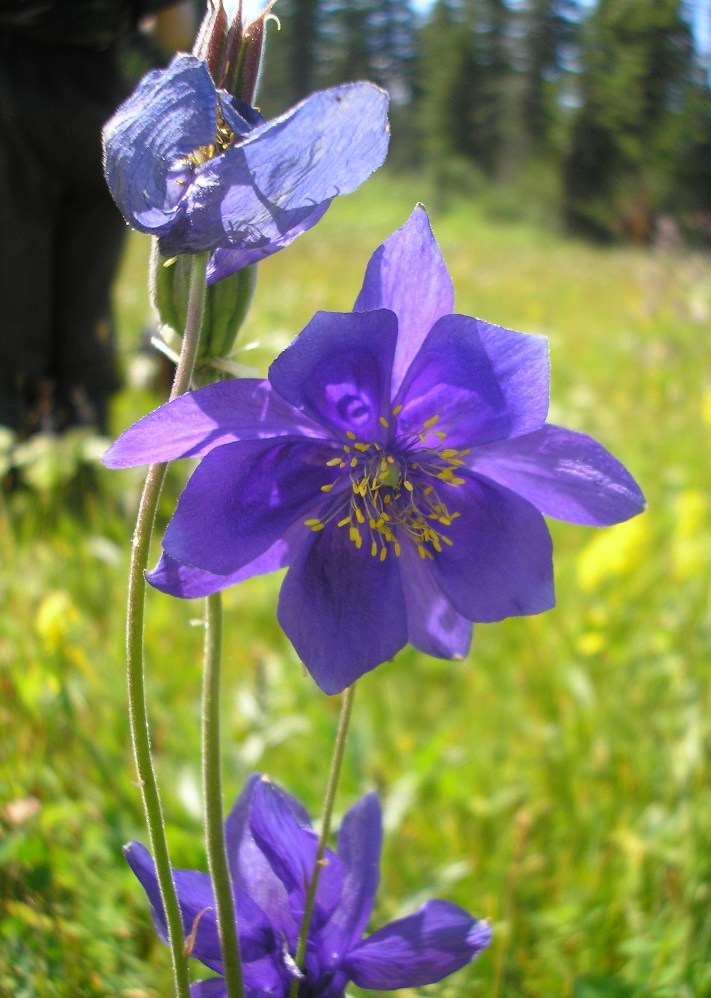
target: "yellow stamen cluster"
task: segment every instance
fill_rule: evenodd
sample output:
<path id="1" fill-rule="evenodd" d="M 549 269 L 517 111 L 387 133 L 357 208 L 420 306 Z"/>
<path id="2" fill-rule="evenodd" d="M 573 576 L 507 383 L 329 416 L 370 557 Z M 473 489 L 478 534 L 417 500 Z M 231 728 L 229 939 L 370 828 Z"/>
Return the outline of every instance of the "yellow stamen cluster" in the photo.
<path id="1" fill-rule="evenodd" d="M 184 163 L 198 167 L 226 151 L 235 142 L 237 137 L 227 124 L 218 105 L 216 114 L 217 121 L 215 142 L 200 146 L 182 159 Z M 178 184 L 185 185 L 187 180 L 177 180 Z"/>
<path id="2" fill-rule="evenodd" d="M 384 561 L 391 549 L 397 558 L 401 551 L 399 537 L 407 536 L 414 542 L 421 558 L 431 558 L 453 542 L 440 529 L 449 526 L 460 513 L 450 512 L 438 493 L 439 482 L 452 488 L 461 485 L 466 480 L 456 475 L 468 451 L 443 446 L 447 434 L 432 429 L 440 417 L 432 416 L 417 433 L 397 438 L 392 448 L 373 442 L 360 441 L 352 431 L 345 432 L 349 442 L 343 445 L 341 454 L 329 459 L 327 466 L 346 473 L 320 489 L 326 494 L 337 488 L 339 497 L 324 517 L 307 519 L 304 523 L 313 531 L 323 530 L 327 523 L 336 518 L 338 527 L 348 527 L 350 541 L 359 549 L 369 541 L 371 555 Z M 427 441 L 433 436 L 437 438 L 439 446 L 432 447 Z M 381 425 L 390 430 L 389 421 L 380 416 Z M 396 418 L 403 406 L 397 406 L 391 413 Z M 342 488 L 346 474 L 351 488 Z"/>

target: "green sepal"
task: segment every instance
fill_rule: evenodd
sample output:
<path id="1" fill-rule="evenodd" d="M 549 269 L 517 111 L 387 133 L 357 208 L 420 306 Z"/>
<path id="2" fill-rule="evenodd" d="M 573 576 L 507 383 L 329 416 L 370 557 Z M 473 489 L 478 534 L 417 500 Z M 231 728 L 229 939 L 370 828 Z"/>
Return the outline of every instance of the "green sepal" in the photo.
<path id="1" fill-rule="evenodd" d="M 256 284 L 257 266 L 253 265 L 206 287 L 205 311 L 197 357 L 199 363 L 218 357 L 228 357 L 232 350 L 238 333 L 249 309 Z M 164 338 L 170 340 L 170 333 L 166 336 L 167 329 L 181 337 L 185 326 L 190 278 L 191 260 L 190 255 L 181 255 L 169 262 L 159 254 L 156 239 L 152 249 L 150 268 L 150 295 L 152 304 L 158 315 Z"/>

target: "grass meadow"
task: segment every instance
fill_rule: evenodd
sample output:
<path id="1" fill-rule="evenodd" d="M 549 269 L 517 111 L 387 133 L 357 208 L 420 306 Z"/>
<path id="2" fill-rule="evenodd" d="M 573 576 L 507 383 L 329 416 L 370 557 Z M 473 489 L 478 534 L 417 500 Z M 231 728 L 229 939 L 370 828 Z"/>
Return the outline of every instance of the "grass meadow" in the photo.
<path id="1" fill-rule="evenodd" d="M 426 897 L 445 897 L 492 921 L 495 942 L 478 961 L 440 985 L 400 994 L 447 998 L 702 998 L 711 994 L 711 788 L 707 761 L 711 737 L 710 571 L 711 259 L 691 253 L 591 247 L 494 211 L 496 204 L 456 199 L 432 223 L 454 279 L 458 311 L 550 337 L 553 420 L 596 436 L 628 465 L 648 496 L 648 512 L 627 524 L 602 531 L 553 522 L 558 605 L 546 615 L 477 627 L 471 653 L 464 663 L 439 662 L 408 650 L 360 681 L 338 804 L 339 814 L 367 789 L 378 789 L 385 809 L 386 839 L 374 926 L 415 909 Z M 156 998 L 169 995 L 168 952 L 155 940 L 143 892 L 123 861 L 121 845 L 134 837 L 146 841 L 128 741 L 123 666 L 124 601 L 130 539 L 142 472 L 109 472 L 95 465 L 102 442 L 75 436 L 56 442 L 37 439 L 12 456 L 21 485 L 0 498 L 0 995 L 9 998 Z M 279 576 L 252 580 L 227 592 L 222 708 L 226 804 L 253 770 L 267 772 L 318 816 L 338 709 L 306 676 L 274 619 Z M 318 228 L 261 266 L 253 309 L 240 337 L 236 360 L 261 372 L 318 309 L 349 310 L 372 250 L 406 219 L 424 187 L 416 181 L 384 175 L 334 205 Z M 147 675 L 155 751 L 174 865 L 206 867 L 200 831 L 199 724 L 201 606 L 150 592 L 147 613 Z M 146 240 L 134 236 L 116 290 L 121 347 L 126 369 L 135 372 L 140 330 L 150 322 L 145 285 Z M 112 419 L 116 433 L 163 399 L 135 383 L 117 399 Z M 165 524 L 189 468 L 172 467 L 158 518 Z"/>

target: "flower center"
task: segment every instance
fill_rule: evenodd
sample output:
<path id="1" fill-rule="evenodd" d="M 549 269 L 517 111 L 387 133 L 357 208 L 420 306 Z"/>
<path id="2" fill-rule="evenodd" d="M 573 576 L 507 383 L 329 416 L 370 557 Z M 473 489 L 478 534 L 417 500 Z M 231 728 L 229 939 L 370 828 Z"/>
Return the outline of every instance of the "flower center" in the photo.
<path id="1" fill-rule="evenodd" d="M 233 145 L 237 137 L 233 130 L 226 124 L 221 109 L 218 103 L 216 114 L 217 120 L 215 142 L 200 146 L 184 158 L 185 163 L 197 167 L 220 155 Z"/>
<path id="2" fill-rule="evenodd" d="M 312 531 L 319 531 L 336 518 L 337 526 L 348 530 L 351 542 L 359 549 L 369 540 L 371 555 L 383 561 L 391 549 L 399 557 L 401 540 L 406 537 L 414 542 L 421 558 L 431 558 L 453 542 L 442 529 L 448 527 L 461 514 L 449 511 L 440 493 L 444 487 L 458 487 L 466 481 L 455 473 L 464 463 L 463 457 L 470 451 L 444 447 L 446 434 L 432 429 L 440 417 L 435 415 L 416 433 L 398 434 L 396 424 L 401 405 L 392 410 L 395 428 L 382 416 L 380 423 L 391 432 L 391 440 L 386 444 L 359 440 L 352 431 L 345 432 L 349 442 L 343 445 L 343 453 L 329 460 L 326 465 L 340 472 L 336 480 L 320 488 L 325 493 L 334 493 L 332 502 L 322 517 L 306 519 L 305 523 Z M 438 440 L 434 447 L 429 443 L 433 436 Z"/>

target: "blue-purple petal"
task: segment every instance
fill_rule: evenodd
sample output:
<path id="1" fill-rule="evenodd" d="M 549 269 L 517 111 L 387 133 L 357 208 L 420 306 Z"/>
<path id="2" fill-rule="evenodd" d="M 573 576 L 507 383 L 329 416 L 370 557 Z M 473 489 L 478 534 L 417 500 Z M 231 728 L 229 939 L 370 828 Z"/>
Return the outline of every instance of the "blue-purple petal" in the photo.
<path id="1" fill-rule="evenodd" d="M 512 616 L 535 614 L 548 610 L 554 605 L 552 543 L 543 517 L 530 503 L 495 483 L 471 478 L 468 474 L 464 485 L 447 489 L 445 494 L 449 511 L 460 515 L 441 531 L 453 542 L 426 562 L 437 585 L 458 613 L 473 622 L 493 622 Z"/>
<path id="2" fill-rule="evenodd" d="M 519 333 L 466 316 L 450 315 L 437 321 L 406 373 L 395 402 L 404 406 L 398 418 L 401 432 L 419 433 L 428 420 L 439 416 L 435 429 L 446 433 L 445 447 L 459 447 L 501 439 L 539 429 L 546 419 L 549 396 L 549 370 L 547 342 L 544 337 Z"/>
<path id="3" fill-rule="evenodd" d="M 371 556 L 367 541 L 360 550 L 350 541 L 347 528 L 339 528 L 333 521 L 313 537 L 313 541 L 299 549 L 282 585 L 278 608 L 278 620 L 304 664 L 321 690 L 328 694 L 339 693 L 362 675 L 395 655 L 407 643 L 407 615 L 398 559 L 390 555 L 383 561 Z"/>
<path id="4" fill-rule="evenodd" d="M 254 788 L 250 817 L 250 829 L 255 841 L 267 859 L 272 870 L 284 885 L 289 897 L 289 906 L 292 917 L 298 925 L 304 912 L 307 891 L 314 872 L 319 838 L 309 824 L 304 824 L 291 805 L 291 799 L 271 782 L 262 780 Z M 331 915 L 339 901 L 344 875 L 343 865 L 335 855 L 328 850 L 320 874 L 312 920 L 312 931 L 317 931 Z"/>
<path id="5" fill-rule="evenodd" d="M 354 311 L 388 308 L 397 314 L 399 328 L 397 346 L 393 368 L 393 394 L 397 391 L 405 372 L 420 348 L 431 328 L 439 318 L 453 311 L 454 295 L 453 286 L 443 258 L 432 232 L 427 213 L 422 205 L 417 205 L 408 221 L 377 249 L 368 263 L 363 285 L 354 306 Z"/>
<path id="6" fill-rule="evenodd" d="M 322 965 L 314 953 L 313 966 L 309 960 L 309 956 L 307 952 L 306 963 L 307 973 L 310 985 L 312 980 L 317 982 L 313 990 L 307 993 L 316 995 L 320 998 L 345 998 L 349 994 L 346 990 L 348 983 L 348 977 L 343 971 L 337 970 L 334 975 L 332 969 L 327 969 L 326 974 L 319 977 L 318 970 Z"/>
<path id="7" fill-rule="evenodd" d="M 195 930 L 191 954 L 211 969 L 221 972 L 223 967 L 216 921 L 214 896 L 209 874 L 190 870 L 173 870 L 173 877 L 176 889 L 185 939 Z M 156 930 L 163 943 L 168 941 L 166 920 L 153 859 L 147 849 L 141 843 L 133 842 L 124 848 L 124 853 L 131 868 L 146 892 L 153 912 Z"/>
<path id="8" fill-rule="evenodd" d="M 539 430 L 523 436 L 474 448 L 467 459 L 468 466 L 477 474 L 481 474 L 521 495 L 544 514 L 574 523 L 602 526 L 621 522 L 641 512 L 645 505 L 644 495 L 625 467 L 600 444 L 589 436 L 553 425 L 546 425 Z"/>
<path id="9" fill-rule="evenodd" d="M 269 370 L 269 381 L 277 394 L 311 419 L 319 422 L 343 439 L 347 431 L 354 433 L 362 440 L 370 442 L 384 439 L 385 429 L 380 419 L 389 416 L 390 377 L 397 338 L 397 321 L 393 312 L 383 309 L 365 313 L 340 313 L 318 312 L 293 342 L 272 364 Z"/>
<path id="10" fill-rule="evenodd" d="M 437 586 L 429 568 L 429 560 L 421 559 L 414 545 L 403 543 L 401 553 L 401 571 L 407 609 L 408 633 L 408 643 L 426 654 L 445 659 L 463 659 L 469 650 L 472 633 L 472 626 L 470 620 L 460 615 Z"/>
<path id="11" fill-rule="evenodd" d="M 252 577 L 281 569 L 290 564 L 297 546 L 303 542 L 303 524 L 299 522 L 288 530 L 264 552 L 234 572 L 226 575 L 219 575 L 181 563 L 163 552 L 156 567 L 151 571 L 146 573 L 146 579 L 155 589 L 178 598 L 190 599 L 203 597 L 222 590 Z"/>
<path id="12" fill-rule="evenodd" d="M 250 825 L 252 802 L 255 789 L 264 778 L 255 773 L 250 779 L 235 803 L 225 822 L 226 851 L 232 880 L 251 898 L 255 901 L 268 917 L 278 938 L 284 938 L 290 946 L 295 946 L 299 927 L 291 912 L 286 888 L 269 863 L 267 858 L 254 839 Z M 296 799 L 280 791 L 296 820 L 305 826 L 309 825 L 309 817 Z"/>
<path id="13" fill-rule="evenodd" d="M 190 955 L 217 972 L 223 972 L 222 956 L 217 928 L 214 896 L 209 874 L 191 870 L 173 869 L 173 876 L 186 940 L 193 934 Z M 273 951 L 275 944 L 274 930 L 260 906 L 244 891 L 235 889 L 235 900 L 242 958 L 247 963 L 263 959 L 265 955 Z M 139 843 L 134 842 L 125 847 L 124 852 L 129 864 L 145 890 L 151 905 L 155 929 L 162 941 L 167 942 L 167 927 L 154 862 L 148 851 Z"/>
<path id="14" fill-rule="evenodd" d="M 253 130 L 265 124 L 265 120 L 261 113 L 242 100 L 219 88 L 217 93 L 223 118 L 226 124 L 238 138 L 243 138 L 250 134 Z"/>
<path id="15" fill-rule="evenodd" d="M 280 237 L 275 238 L 262 246 L 248 246 L 236 248 L 217 248 L 211 255 L 207 269 L 207 284 L 213 284 L 254 263 L 258 262 L 288 245 L 301 234 L 315 225 L 325 213 L 331 202 L 325 201 L 304 215 L 298 224 L 292 216 L 288 230 Z"/>
<path id="16" fill-rule="evenodd" d="M 263 779 L 255 784 L 250 808 L 249 827 L 253 840 L 267 861 L 273 875 L 281 882 L 288 897 L 296 895 L 297 919 L 303 912 L 303 904 L 313 871 L 318 845 L 318 837 L 312 828 L 310 822 L 305 823 L 293 813 L 290 800 L 271 781 Z"/>
<path id="17" fill-rule="evenodd" d="M 216 94 L 214 84 L 204 63 L 190 55 L 178 54 L 166 69 L 150 71 L 104 126 L 104 164 L 107 183 L 118 206 L 128 223 L 141 231 L 159 234 L 171 228 L 185 209 L 186 185 L 185 167 L 181 167 L 179 161 L 201 146 L 214 141 L 216 132 Z"/>
<path id="18" fill-rule="evenodd" d="M 190 998 L 228 998 L 226 983 L 224 977 L 216 977 L 209 979 L 193 983 L 190 987 Z"/>
<path id="19" fill-rule="evenodd" d="M 103 457 L 103 463 L 110 468 L 123 468 L 184 458 L 200 458 L 216 447 L 237 441 L 291 437 L 319 438 L 325 436 L 324 430 L 278 396 L 268 382 L 255 379 L 240 379 L 216 383 L 181 396 L 150 413 L 131 426 L 116 440 Z"/>
<path id="20" fill-rule="evenodd" d="M 291 980 L 284 966 L 282 955 L 283 954 L 284 938 L 277 939 L 273 952 L 259 960 L 243 964 L 243 969 L 245 998 L 287 998 Z"/>
<path id="21" fill-rule="evenodd" d="M 251 833 L 249 829 L 249 819 L 252 800 L 255 788 L 263 777 L 258 773 L 254 773 L 250 776 L 231 809 L 224 823 L 225 839 L 225 848 L 232 881 L 241 887 L 247 889 L 242 880 L 243 866 L 241 851 L 245 844 L 253 844 Z"/>
<path id="22" fill-rule="evenodd" d="M 349 954 L 344 967 L 355 984 L 360 987 L 383 990 L 422 986 L 437 982 L 471 962 L 491 940 L 491 930 L 487 923 L 476 920 L 460 907 L 444 901 L 435 900 L 427 902 L 417 913 L 394 922 L 375 932 Z"/>
<path id="23" fill-rule="evenodd" d="M 287 976 L 281 969 L 274 955 L 252 962 L 242 964 L 244 988 L 244 998 L 287 998 L 289 983 Z M 190 989 L 190 998 L 227 998 L 226 983 L 223 976 L 193 983 Z"/>
<path id="24" fill-rule="evenodd" d="M 380 805 L 376 794 L 370 793 L 357 802 L 345 815 L 338 833 L 337 854 L 343 865 L 345 873 L 339 903 L 324 930 L 328 953 L 323 955 L 334 963 L 358 943 L 371 915 L 379 881 L 379 865 L 382 841 L 382 821 Z"/>
<path id="25" fill-rule="evenodd" d="M 280 540 L 289 528 L 301 521 L 305 542 L 310 528 L 302 524 L 316 504 L 323 504 L 322 485 L 334 481 L 335 471 L 325 465 L 332 452 L 317 443 L 274 443 L 268 441 L 227 444 L 207 454 L 195 470 L 179 500 L 174 515 L 165 532 L 163 544 L 167 554 L 178 561 L 218 575 L 231 575 L 261 556 Z"/>
<path id="26" fill-rule="evenodd" d="M 186 209 L 180 226 L 161 237 L 161 252 L 167 255 L 183 252 L 194 252 L 221 247 L 254 251 L 244 264 L 252 263 L 277 250 L 301 232 L 310 218 L 313 225 L 320 216 L 313 210 L 334 197 L 354 191 L 385 159 L 388 144 L 387 115 L 388 98 L 384 91 L 368 83 L 353 83 L 313 94 L 285 114 L 254 129 L 247 139 L 234 145 L 201 167 L 185 195 Z"/>

